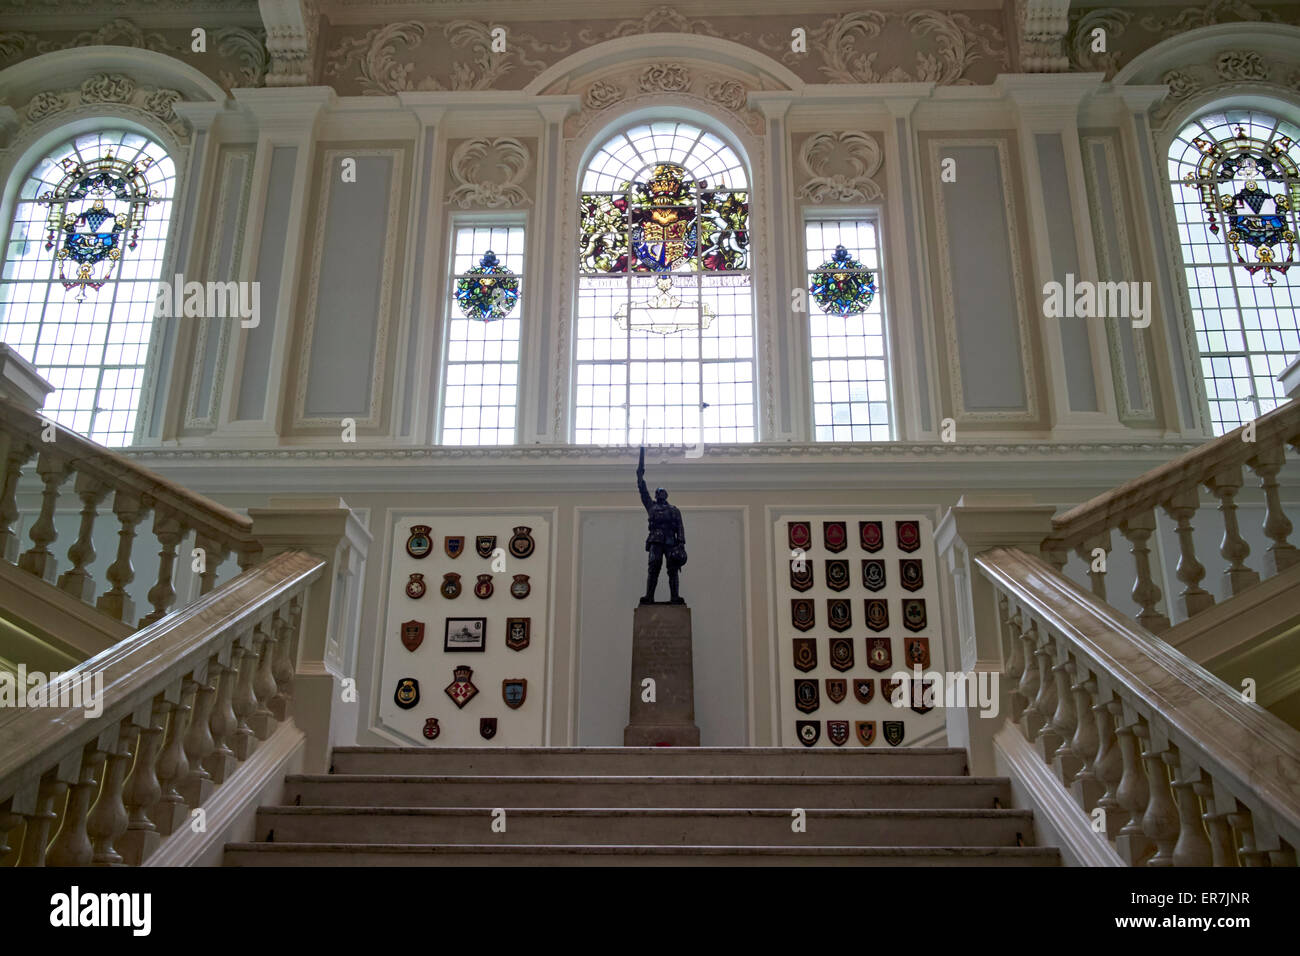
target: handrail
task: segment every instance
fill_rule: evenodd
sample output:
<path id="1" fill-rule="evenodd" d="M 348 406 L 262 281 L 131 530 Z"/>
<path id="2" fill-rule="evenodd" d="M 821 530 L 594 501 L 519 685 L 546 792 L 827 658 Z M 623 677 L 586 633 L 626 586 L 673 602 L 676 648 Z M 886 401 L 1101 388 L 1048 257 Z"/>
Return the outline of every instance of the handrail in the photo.
<path id="1" fill-rule="evenodd" d="M 102 679 L 102 712 L 90 717 L 83 706 L 18 708 L 0 712 L 0 860 L 6 855 L 5 832 L 25 822 L 20 865 L 42 865 L 48 848 L 51 864 L 139 863 L 203 801 L 214 785 L 222 783 L 289 714 L 297 639 L 308 589 L 326 568 L 325 560 L 302 551 L 281 552 L 184 608 L 152 624 L 65 673 L 47 687 L 51 695 L 100 675 Z M 64 789 L 70 790 L 66 805 L 57 799 Z M 59 836 L 50 842 L 60 818 Z"/>
<path id="2" fill-rule="evenodd" d="M 1263 446 L 1284 444 L 1300 438 L 1300 402 L 1293 401 L 1282 405 L 1252 422 L 1233 430 L 1089 500 L 1052 519 L 1053 533 L 1047 540 L 1068 551 L 1080 542 L 1117 527 L 1122 520 L 1153 509 L 1181 491 L 1195 489 L 1226 466 L 1239 466 L 1251 459 Z M 1253 426 L 1255 442 L 1244 441 L 1242 435 Z"/>
<path id="3" fill-rule="evenodd" d="M 1073 782 L 1086 777 L 1106 785 L 1108 797 L 1137 791 L 1127 784 L 1142 772 L 1125 757 L 1124 781 L 1104 779 L 1119 759 L 1106 760 L 1108 741 L 1099 739 L 1081 705 L 1059 706 L 1060 700 L 1084 693 L 1098 724 L 1114 739 L 1110 713 L 1119 718 L 1119 733 L 1151 738 L 1156 777 L 1149 762 L 1145 776 L 1151 798 L 1124 810 L 1139 811 L 1145 832 L 1157 843 L 1162 862 L 1179 862 L 1179 854 L 1195 856 L 1198 846 L 1220 863 L 1222 826 L 1241 823 L 1242 810 L 1223 806 L 1232 800 L 1249 810 L 1244 818 L 1257 826 L 1263 822 L 1294 849 L 1300 845 L 1300 733 L 1229 687 L 1206 670 L 1071 581 L 1037 557 L 1013 548 L 996 548 L 974 556 L 975 564 L 1007 600 L 1002 621 L 1012 633 L 1007 676 L 1023 678 L 1012 694 L 1021 694 L 1017 719 L 1030 737 L 1047 737 L 1058 758 L 1064 754 L 1084 766 Z M 1177 753 L 1164 752 L 1155 739 L 1164 735 Z M 1163 766 L 1175 768 L 1171 784 Z M 1203 820 L 1211 824 L 1210 838 L 1206 837 Z M 1206 802 L 1202 815 L 1198 798 Z"/>

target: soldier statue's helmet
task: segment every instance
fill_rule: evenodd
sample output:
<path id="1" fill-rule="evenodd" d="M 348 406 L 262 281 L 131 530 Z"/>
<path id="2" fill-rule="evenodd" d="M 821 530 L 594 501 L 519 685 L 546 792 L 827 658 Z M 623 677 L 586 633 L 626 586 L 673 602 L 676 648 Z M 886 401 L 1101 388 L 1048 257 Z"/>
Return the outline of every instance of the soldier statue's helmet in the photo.
<path id="1" fill-rule="evenodd" d="M 667 490 L 661 487 L 656 489 L 655 494 L 655 499 L 660 502 L 667 501 L 668 495 Z"/>

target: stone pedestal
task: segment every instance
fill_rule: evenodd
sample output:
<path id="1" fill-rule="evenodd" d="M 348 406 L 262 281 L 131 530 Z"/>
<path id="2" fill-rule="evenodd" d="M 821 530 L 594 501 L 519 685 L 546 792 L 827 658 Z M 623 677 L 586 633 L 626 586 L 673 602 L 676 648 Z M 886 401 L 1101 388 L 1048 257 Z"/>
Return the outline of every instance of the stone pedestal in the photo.
<path id="1" fill-rule="evenodd" d="M 629 706 L 629 722 L 624 732 L 624 746 L 699 746 L 700 736 L 694 718 L 691 612 L 687 605 L 652 604 L 638 606 L 634 613 L 633 644 Z M 653 702 L 644 700 L 643 680 L 654 679 L 655 698 Z"/>

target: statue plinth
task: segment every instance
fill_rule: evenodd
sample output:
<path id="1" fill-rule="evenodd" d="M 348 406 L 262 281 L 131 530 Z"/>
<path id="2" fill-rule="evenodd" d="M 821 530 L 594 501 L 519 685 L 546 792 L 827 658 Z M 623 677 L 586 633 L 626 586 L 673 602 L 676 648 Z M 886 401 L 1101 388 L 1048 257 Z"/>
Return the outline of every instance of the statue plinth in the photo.
<path id="1" fill-rule="evenodd" d="M 699 746 L 700 735 L 694 719 L 692 636 L 690 608 L 684 604 L 656 604 L 642 604 L 634 610 L 633 644 L 629 706 L 629 722 L 624 732 L 624 746 Z M 654 679 L 655 700 L 651 702 L 643 699 L 645 678 Z"/>

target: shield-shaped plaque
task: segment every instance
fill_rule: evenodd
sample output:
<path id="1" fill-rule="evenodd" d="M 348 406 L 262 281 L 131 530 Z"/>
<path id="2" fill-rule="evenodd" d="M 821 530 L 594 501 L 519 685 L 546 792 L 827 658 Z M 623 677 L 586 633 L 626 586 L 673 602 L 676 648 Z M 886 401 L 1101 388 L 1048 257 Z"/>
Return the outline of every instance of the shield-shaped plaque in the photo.
<path id="1" fill-rule="evenodd" d="M 446 536 L 444 539 L 444 549 L 449 558 L 457 559 L 463 551 L 465 546 L 465 538 L 462 534 L 455 536 Z"/>
<path id="2" fill-rule="evenodd" d="M 476 553 L 482 558 L 487 559 L 491 558 L 496 546 L 496 535 L 477 535 L 475 541 Z"/>
<path id="3" fill-rule="evenodd" d="M 887 578 L 884 559 L 862 559 L 862 574 L 863 586 L 867 589 L 874 592 L 883 589 L 887 582 Z"/>
<path id="4" fill-rule="evenodd" d="M 853 690 L 855 699 L 860 703 L 865 704 L 870 702 L 874 698 L 875 679 L 863 678 L 853 678 Z"/>
<path id="5" fill-rule="evenodd" d="M 506 646 L 512 650 L 519 652 L 530 645 L 530 618 L 508 618 L 506 629 Z"/>
<path id="6" fill-rule="evenodd" d="M 401 642 L 407 650 L 413 652 L 422 644 L 425 634 L 425 627 L 424 622 L 413 620 L 401 623 Z"/>
<path id="7" fill-rule="evenodd" d="M 535 542 L 531 535 L 531 528 L 523 526 L 513 528 L 513 535 L 509 543 L 509 551 L 515 558 L 522 559 L 528 558 L 534 552 Z"/>
<path id="8" fill-rule="evenodd" d="M 924 585 L 922 563 L 921 559 L 900 559 L 900 580 L 903 588 L 909 591 L 919 591 Z"/>
<path id="9" fill-rule="evenodd" d="M 866 623 L 870 629 L 877 632 L 885 630 L 889 624 L 887 599 L 865 599 L 865 607 Z"/>
<path id="10" fill-rule="evenodd" d="M 493 717 L 481 717 L 480 722 L 479 729 L 481 737 L 489 740 L 495 737 L 497 730 L 497 718 Z"/>
<path id="11" fill-rule="evenodd" d="M 513 598 L 521 600 L 528 597 L 531 592 L 531 586 L 528 574 L 515 574 L 510 587 L 510 593 Z"/>
<path id="12" fill-rule="evenodd" d="M 831 743 L 836 746 L 843 746 L 847 741 L 849 737 L 849 722 L 846 720 L 827 720 L 827 736 Z"/>
<path id="13" fill-rule="evenodd" d="M 919 522 L 914 520 L 896 522 L 896 533 L 898 547 L 900 551 L 908 553 L 914 552 L 920 548 L 920 539 Z"/>
<path id="14" fill-rule="evenodd" d="M 809 631 L 815 624 L 815 614 L 813 601 L 809 599 L 792 599 L 791 604 L 792 625 L 799 631 Z"/>
<path id="15" fill-rule="evenodd" d="M 418 680 L 411 678 L 403 678 L 398 680 L 394 696 L 395 703 L 402 709 L 411 709 L 419 703 L 420 697 Z"/>
<path id="16" fill-rule="evenodd" d="M 843 591 L 849 587 L 849 568 L 847 559 L 834 559 L 826 561 L 826 579 L 827 587 L 834 591 Z"/>
<path id="17" fill-rule="evenodd" d="M 454 681 L 444 689 L 446 694 L 451 698 L 458 708 L 463 708 L 479 691 L 471 681 L 473 670 L 467 665 L 460 665 L 454 668 Z"/>
<path id="18" fill-rule="evenodd" d="M 431 534 L 432 530 L 431 526 L 423 525 L 411 526 L 409 536 L 406 542 L 406 550 L 409 556 L 415 559 L 423 559 L 431 552 L 433 544 Z"/>
<path id="19" fill-rule="evenodd" d="M 850 599 L 828 599 L 828 624 L 831 629 L 840 632 L 848 630 L 851 625 Z"/>
<path id="20" fill-rule="evenodd" d="M 788 526 L 788 543 L 791 550 L 796 549 L 807 550 L 811 545 L 811 533 L 810 522 L 804 521 L 791 521 Z"/>
<path id="21" fill-rule="evenodd" d="M 440 587 L 440 592 L 443 597 L 447 599 L 455 599 L 461 594 L 462 588 L 460 580 L 460 574 L 452 572 L 444 573 L 443 581 Z"/>
<path id="22" fill-rule="evenodd" d="M 823 522 L 823 539 L 826 550 L 832 553 L 837 553 L 843 551 L 847 545 L 847 537 L 846 522 L 842 521 Z"/>
<path id="23" fill-rule="evenodd" d="M 408 597 L 414 599 L 422 598 L 426 592 L 426 587 L 423 574 L 414 572 L 409 575 L 408 581 L 405 586 L 405 592 Z"/>
<path id="24" fill-rule="evenodd" d="M 902 721 L 883 721 L 883 735 L 887 742 L 892 746 L 898 746 L 903 742 L 904 736 L 904 725 Z"/>
<path id="25" fill-rule="evenodd" d="M 423 729 L 423 734 L 426 739 L 434 740 L 440 735 L 440 726 L 437 718 L 430 717 L 426 719 Z"/>
<path id="26" fill-rule="evenodd" d="M 798 592 L 804 592 L 810 590 L 814 584 L 814 578 L 811 560 L 805 559 L 791 560 L 790 575 L 790 584 L 792 589 Z"/>
<path id="27" fill-rule="evenodd" d="M 883 523 L 879 521 L 859 521 L 860 543 L 863 550 L 869 553 L 879 552 L 883 546 Z"/>
<path id="28" fill-rule="evenodd" d="M 903 623 L 907 629 L 915 632 L 923 629 L 927 626 L 926 599 L 904 599 L 903 604 Z"/>
<path id="29" fill-rule="evenodd" d="M 892 664 L 892 655 L 889 638 L 867 638 L 868 667 L 877 671 L 886 671 Z"/>
<path id="30" fill-rule="evenodd" d="M 831 638 L 830 643 L 830 663 L 833 668 L 842 672 L 850 670 L 854 667 L 854 652 L 851 638 Z"/>
<path id="31" fill-rule="evenodd" d="M 505 679 L 502 683 L 502 696 L 506 705 L 512 709 L 518 709 L 526 701 L 527 679 Z"/>
<path id="32" fill-rule="evenodd" d="M 826 695 L 830 701 L 837 704 L 843 701 L 847 695 L 847 691 L 848 681 L 844 679 L 837 679 L 825 678 Z"/>
<path id="33" fill-rule="evenodd" d="M 908 667 L 926 669 L 930 668 L 930 651 L 928 638 L 914 638 L 905 638 L 905 656 Z"/>
<path id="34" fill-rule="evenodd" d="M 810 713 L 818 709 L 820 702 L 820 694 L 817 679 L 795 679 L 795 705 L 800 712 Z"/>
<path id="35" fill-rule="evenodd" d="M 811 747 L 815 745 L 820 737 L 820 721 L 811 720 L 809 721 L 796 721 L 796 733 L 800 743 L 807 747 Z"/>
<path id="36" fill-rule="evenodd" d="M 905 698 L 900 689 L 902 685 L 902 681 L 897 679 L 893 680 L 888 680 L 883 678 L 880 680 L 882 699 L 892 706 L 900 707 L 905 705 Z"/>
<path id="37" fill-rule="evenodd" d="M 794 664 L 795 668 L 803 672 L 808 672 L 816 668 L 817 661 L 816 638 L 794 638 L 793 643 Z"/>
<path id="38" fill-rule="evenodd" d="M 876 721 L 856 721 L 855 724 L 857 737 L 862 745 L 866 746 L 870 746 L 875 739 L 876 727 Z"/>
<path id="39" fill-rule="evenodd" d="M 935 680 L 916 680 L 910 680 L 911 688 L 911 709 L 918 714 L 925 714 L 934 708 L 936 700 Z"/>
<path id="40" fill-rule="evenodd" d="M 490 574 L 479 574 L 474 589 L 474 595 L 480 599 L 487 599 L 491 597 L 494 592 L 493 576 Z"/>

